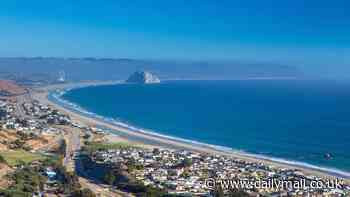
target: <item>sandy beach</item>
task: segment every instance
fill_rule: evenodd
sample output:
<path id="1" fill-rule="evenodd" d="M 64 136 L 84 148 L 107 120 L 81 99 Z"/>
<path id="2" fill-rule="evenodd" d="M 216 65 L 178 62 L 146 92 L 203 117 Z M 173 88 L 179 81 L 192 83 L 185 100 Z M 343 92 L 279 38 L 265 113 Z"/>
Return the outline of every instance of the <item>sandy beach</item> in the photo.
<path id="1" fill-rule="evenodd" d="M 32 98 L 35 99 L 44 104 L 50 105 L 59 110 L 67 114 L 75 121 L 87 125 L 95 127 L 97 126 L 106 128 L 117 131 L 124 135 L 119 137 L 110 133 L 109 141 L 114 142 L 112 141 L 120 142 L 121 140 L 125 140 L 146 145 L 147 146 L 158 146 L 166 148 L 184 149 L 197 152 L 222 155 L 252 162 L 263 163 L 267 165 L 279 168 L 286 168 L 297 169 L 301 171 L 306 175 L 312 175 L 328 179 L 341 178 L 350 183 L 350 177 L 341 177 L 334 173 L 328 172 L 321 170 L 315 169 L 273 161 L 268 159 L 263 159 L 237 152 L 218 150 L 212 147 L 192 144 L 150 134 L 140 132 L 136 132 L 130 129 L 103 121 L 96 118 L 85 116 L 72 110 L 62 106 L 48 99 L 49 92 L 58 89 L 69 89 L 89 86 L 104 85 L 120 83 L 121 82 L 92 82 L 68 84 L 49 86 L 31 91 Z"/>

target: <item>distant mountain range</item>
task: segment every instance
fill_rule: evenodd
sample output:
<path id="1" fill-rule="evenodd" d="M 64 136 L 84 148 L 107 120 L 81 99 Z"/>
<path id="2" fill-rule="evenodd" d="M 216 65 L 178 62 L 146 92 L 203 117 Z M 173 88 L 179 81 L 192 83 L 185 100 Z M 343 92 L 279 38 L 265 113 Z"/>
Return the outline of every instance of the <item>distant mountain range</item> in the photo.
<path id="1" fill-rule="evenodd" d="M 287 65 L 283 65 L 270 63 L 229 62 L 191 61 L 175 61 L 147 60 L 125 59 L 101 58 L 56 58 L 44 57 L 20 58 L 0 58 L 0 78 L 9 78 L 13 80 L 31 81 L 55 81 L 58 77 L 60 71 L 64 71 L 66 75 L 67 80 L 73 81 L 82 80 L 113 80 L 126 79 L 132 73 L 139 70 L 147 70 L 157 75 L 161 79 L 230 79 L 254 77 L 264 78 L 277 77 L 298 77 L 303 76 L 303 73 L 295 67 Z"/>

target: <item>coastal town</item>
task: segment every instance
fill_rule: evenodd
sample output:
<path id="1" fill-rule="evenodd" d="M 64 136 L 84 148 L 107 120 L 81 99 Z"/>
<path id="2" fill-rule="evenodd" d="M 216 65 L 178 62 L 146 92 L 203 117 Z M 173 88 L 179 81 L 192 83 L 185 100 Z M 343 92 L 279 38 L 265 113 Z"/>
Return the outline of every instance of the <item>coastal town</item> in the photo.
<path id="1" fill-rule="evenodd" d="M 95 124 L 84 121 L 69 113 L 48 100 L 44 102 L 38 98 L 47 98 L 47 91 L 25 87 L 22 91 L 11 92 L 3 90 L 0 102 L 0 196 L 82 196 L 86 197 L 95 196 L 218 196 L 343 196 L 350 196 L 350 186 L 348 180 L 343 180 L 338 177 L 312 172 L 291 166 L 283 166 L 269 162 L 241 158 L 236 155 L 232 155 L 201 151 L 179 146 L 158 146 L 128 139 L 112 134 Z M 275 185 L 260 184 L 272 180 L 278 182 L 293 183 L 289 185 Z M 304 182 L 302 186 L 293 184 Z"/>
<path id="2" fill-rule="evenodd" d="M 0 0 L 0 197 L 350 197 L 350 0 L 312 1 L 289 0 L 285 1 L 185 0 L 176 1 L 152 0 L 57 0 Z"/>
<path id="3" fill-rule="evenodd" d="M 277 168 L 268 165 L 231 158 L 220 155 L 214 155 L 183 150 L 172 150 L 159 148 L 150 149 L 146 149 L 135 147 L 121 147 L 117 149 L 113 149 L 98 150 L 91 153 L 92 160 L 96 163 L 116 166 L 129 172 L 137 181 L 141 181 L 145 185 L 150 185 L 155 186 L 160 189 L 166 189 L 166 191 L 172 194 L 188 196 L 210 196 L 215 183 L 220 187 L 228 187 L 222 189 L 245 189 L 243 196 L 316 196 L 321 194 L 324 196 L 334 196 L 349 195 L 350 186 L 340 182 L 338 186 L 326 187 L 327 183 L 321 179 L 315 176 L 306 175 L 301 171 L 294 169 Z M 274 180 L 297 182 L 304 180 L 309 187 L 301 188 L 272 188 L 267 186 L 259 188 L 249 187 L 249 180 Z M 322 183 L 325 187 L 313 188 L 309 184 L 314 181 Z M 234 182 L 227 182 L 205 183 L 209 180 L 228 180 L 235 181 L 236 185 L 231 184 Z M 238 188 L 238 185 L 245 182 L 248 188 Z"/>

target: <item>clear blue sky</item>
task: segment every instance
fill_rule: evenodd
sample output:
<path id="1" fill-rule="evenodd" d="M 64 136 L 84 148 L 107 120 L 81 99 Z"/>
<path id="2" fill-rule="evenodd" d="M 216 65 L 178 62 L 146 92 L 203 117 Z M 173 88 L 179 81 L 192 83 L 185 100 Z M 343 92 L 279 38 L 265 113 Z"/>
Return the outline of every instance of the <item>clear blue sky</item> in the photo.
<path id="1" fill-rule="evenodd" d="M 345 67 L 350 64 L 350 0 L 287 0 L 283 1 L 273 0 L 247 0 L 243 1 L 227 0 L 176 0 L 172 1 L 160 0 L 35 0 L 2 0 L 0 4 L 0 56 L 43 56 L 78 57 L 86 56 L 107 57 L 192 59 L 222 59 L 289 62 L 301 65 L 325 65 L 336 64 Z"/>

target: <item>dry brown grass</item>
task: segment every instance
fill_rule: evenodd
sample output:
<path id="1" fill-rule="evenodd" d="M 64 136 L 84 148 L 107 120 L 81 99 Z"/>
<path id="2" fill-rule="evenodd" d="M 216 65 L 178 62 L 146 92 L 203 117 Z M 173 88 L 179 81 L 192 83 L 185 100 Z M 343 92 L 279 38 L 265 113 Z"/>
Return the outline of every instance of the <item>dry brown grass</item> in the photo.
<path id="1" fill-rule="evenodd" d="M 15 82 L 11 81 L 4 80 L 0 80 L 0 92 L 3 92 L 9 95 L 18 95 L 23 94 L 27 91 L 22 87 L 18 86 Z"/>
<path id="2" fill-rule="evenodd" d="M 48 145 L 49 144 L 53 144 L 51 143 L 55 142 L 55 136 L 49 135 L 44 135 L 46 136 L 42 136 L 36 139 L 33 139 L 26 141 L 27 146 L 28 145 L 34 150 L 40 149 Z"/>
<path id="3" fill-rule="evenodd" d="M 25 140 L 25 146 L 29 147 L 34 150 L 41 149 L 55 142 L 57 136 L 53 135 L 42 135 L 40 137 L 28 140 Z M 20 137 L 21 136 L 17 135 L 16 131 L 12 130 L 8 130 L 0 129 L 0 151 L 9 150 L 10 148 L 9 144 L 10 145 L 13 142 L 18 139 L 20 139 Z"/>
<path id="4" fill-rule="evenodd" d="M 7 165 L 5 164 L 0 164 L 0 188 L 4 189 L 8 187 L 10 184 L 11 183 L 6 177 L 7 174 L 13 171 L 14 170 Z"/>

